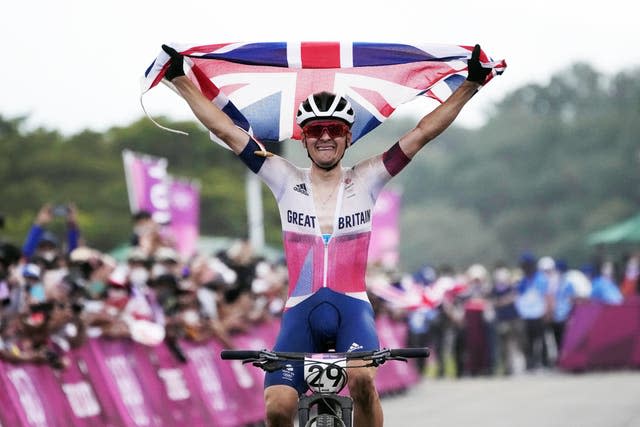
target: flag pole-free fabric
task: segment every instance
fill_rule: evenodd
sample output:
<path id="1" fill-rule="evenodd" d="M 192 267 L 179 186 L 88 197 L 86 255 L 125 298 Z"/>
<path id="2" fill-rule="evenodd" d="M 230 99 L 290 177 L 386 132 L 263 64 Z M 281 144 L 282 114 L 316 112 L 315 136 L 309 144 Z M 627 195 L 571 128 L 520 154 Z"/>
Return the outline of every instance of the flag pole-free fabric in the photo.
<path id="1" fill-rule="evenodd" d="M 301 131 L 295 121 L 298 105 L 311 94 L 324 90 L 344 95 L 349 99 L 355 110 L 356 120 L 352 129 L 354 142 L 381 124 L 400 105 L 420 96 L 427 96 L 443 103 L 467 77 L 467 63 L 474 46 L 435 44 L 416 45 L 360 42 L 256 42 L 252 43 L 225 43 L 194 46 L 177 44 L 168 44 L 185 56 L 185 72 L 207 98 L 217 105 L 239 126 L 261 141 L 281 141 L 289 139 L 300 139 Z M 162 81 L 170 58 L 163 50 L 147 69 L 142 80 L 143 94 Z M 483 66 L 492 69 L 484 84 L 504 71 L 507 63 L 503 60 L 494 61 L 483 50 L 479 56 Z"/>

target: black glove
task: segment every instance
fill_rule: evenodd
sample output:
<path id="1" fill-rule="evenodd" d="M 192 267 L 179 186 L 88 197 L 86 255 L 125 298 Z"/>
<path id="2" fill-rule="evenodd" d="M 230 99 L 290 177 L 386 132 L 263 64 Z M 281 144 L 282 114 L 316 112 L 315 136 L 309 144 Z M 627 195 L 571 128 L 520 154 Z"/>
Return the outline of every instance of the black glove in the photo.
<path id="1" fill-rule="evenodd" d="M 487 75 L 493 70 L 490 68 L 483 68 L 479 60 L 480 50 L 480 45 L 476 44 L 472 52 L 471 58 L 468 61 L 468 73 L 467 80 L 483 85 L 485 82 Z"/>
<path id="2" fill-rule="evenodd" d="M 168 46 L 163 44 L 162 48 L 171 58 L 169 67 L 165 73 L 165 77 L 170 81 L 177 77 L 185 75 L 184 70 L 184 62 L 183 55 L 179 54 L 176 50 Z"/>

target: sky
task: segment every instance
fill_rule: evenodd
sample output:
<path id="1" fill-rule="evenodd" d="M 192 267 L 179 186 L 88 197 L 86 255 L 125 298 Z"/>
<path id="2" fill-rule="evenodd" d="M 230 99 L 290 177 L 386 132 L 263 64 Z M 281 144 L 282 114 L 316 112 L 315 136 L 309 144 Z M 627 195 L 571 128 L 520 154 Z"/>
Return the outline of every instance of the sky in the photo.
<path id="1" fill-rule="evenodd" d="M 511 91 L 530 83 L 546 84 L 553 74 L 565 70 L 578 61 L 586 62 L 605 75 L 640 66 L 640 33 L 637 29 L 637 6 L 630 0 L 611 0 L 605 3 L 586 0 L 580 2 L 539 0 L 535 2 L 458 0 L 440 2 L 415 0 L 321 1 L 278 1 L 116 0 L 102 1 L 70 0 L 48 1 L 21 0 L 4 3 L 0 17 L 0 39 L 4 42 L 0 73 L 0 114 L 5 118 L 28 116 L 28 128 L 43 127 L 69 135 L 87 129 L 102 131 L 114 126 L 126 126 L 144 115 L 140 103 L 140 78 L 160 50 L 160 45 L 167 42 L 201 44 L 244 41 L 352 41 L 417 43 L 478 44 L 495 59 L 505 59 L 508 65 L 505 73 L 492 81 L 466 106 L 455 123 L 464 126 L 480 126 L 493 105 Z M 162 84 L 145 95 L 144 104 L 151 116 L 163 115 L 180 120 L 193 117 L 184 102 Z M 427 103 L 416 102 L 399 110 L 401 114 L 422 114 L 434 107 Z"/>

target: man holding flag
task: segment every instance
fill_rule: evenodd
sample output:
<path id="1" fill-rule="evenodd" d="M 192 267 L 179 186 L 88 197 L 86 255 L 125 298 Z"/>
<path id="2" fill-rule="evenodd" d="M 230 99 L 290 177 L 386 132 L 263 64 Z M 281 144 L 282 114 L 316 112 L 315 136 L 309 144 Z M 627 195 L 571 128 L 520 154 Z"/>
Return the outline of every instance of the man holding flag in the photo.
<path id="1" fill-rule="evenodd" d="M 376 198 L 385 184 L 405 167 L 422 148 L 446 129 L 476 92 L 489 78 L 492 68 L 484 68 L 480 61 L 480 46 L 476 45 L 469 60 L 467 77 L 444 102 L 426 116 L 386 152 L 363 161 L 350 168 L 343 168 L 341 163 L 345 151 L 353 141 L 352 130 L 357 117 L 349 99 L 342 95 L 324 91 L 311 94 L 299 106 L 295 120 L 301 129 L 300 137 L 311 161 L 309 169 L 298 168 L 281 157 L 269 154 L 257 140 L 205 94 L 185 73 L 184 55 L 163 44 L 163 49 L 170 57 L 170 63 L 163 73 L 189 105 L 195 115 L 214 137 L 228 146 L 255 173 L 269 186 L 277 200 L 281 216 L 284 245 L 289 273 L 289 294 L 282 320 L 281 331 L 273 350 L 318 353 L 333 349 L 338 352 L 375 349 L 379 347 L 372 308 L 366 294 L 365 274 L 371 226 L 371 214 Z M 301 367 L 291 371 L 270 373 L 265 377 L 265 399 L 268 426 L 293 426 L 298 396 L 306 390 Z M 383 413 L 374 382 L 375 368 L 355 368 L 348 371 L 350 395 L 353 399 L 355 426 L 383 426 Z"/>

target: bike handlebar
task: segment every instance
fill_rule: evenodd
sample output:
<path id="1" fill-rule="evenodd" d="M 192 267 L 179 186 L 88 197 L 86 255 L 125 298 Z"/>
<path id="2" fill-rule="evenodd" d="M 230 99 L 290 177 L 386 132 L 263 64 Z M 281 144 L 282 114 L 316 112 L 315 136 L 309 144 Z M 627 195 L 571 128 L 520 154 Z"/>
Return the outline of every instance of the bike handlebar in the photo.
<path id="1" fill-rule="evenodd" d="M 390 349 L 390 356 L 393 357 L 416 358 L 425 358 L 429 357 L 430 353 L 429 348 L 399 348 L 397 349 Z"/>
<path id="2" fill-rule="evenodd" d="M 429 348 L 397 348 L 395 349 L 384 349 L 372 351 L 357 351 L 346 353 L 332 353 L 339 357 L 343 357 L 348 360 L 354 360 L 358 359 L 365 360 L 377 360 L 382 361 L 400 358 L 424 358 L 429 357 L 430 353 Z M 277 352 L 266 350 L 221 350 L 221 358 L 227 360 L 283 360 L 303 360 L 313 353 L 289 352 Z"/>
<path id="3" fill-rule="evenodd" d="M 265 350 L 221 350 L 221 359 L 228 360 L 237 360 L 252 359 L 256 359 L 260 358 L 264 351 Z"/>

